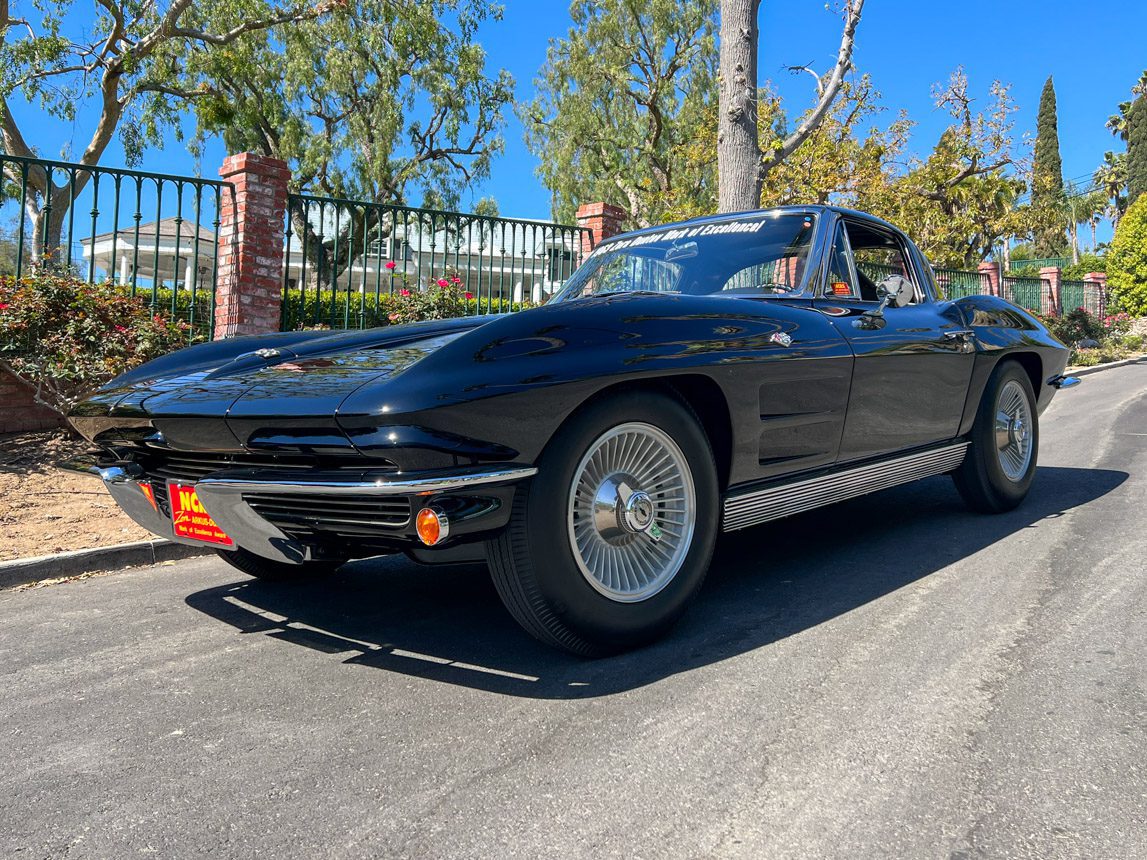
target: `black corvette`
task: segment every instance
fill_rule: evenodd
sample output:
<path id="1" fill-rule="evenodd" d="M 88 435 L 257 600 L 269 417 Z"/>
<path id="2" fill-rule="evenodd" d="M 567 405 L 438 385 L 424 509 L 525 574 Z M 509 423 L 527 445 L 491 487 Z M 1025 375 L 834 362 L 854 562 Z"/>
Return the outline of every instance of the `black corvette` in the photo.
<path id="1" fill-rule="evenodd" d="M 1063 375 L 1068 351 L 1030 314 L 994 296 L 942 300 L 927 262 L 901 231 L 869 215 L 828 207 L 787 208 L 703 219 L 619 236 L 600 245 L 547 305 L 516 314 L 436 321 L 354 332 L 292 332 L 202 344 L 152 362 L 114 380 L 73 411 L 72 423 L 99 448 L 91 464 L 126 512 L 150 531 L 173 540 L 212 545 L 236 568 L 266 580 L 320 575 L 351 559 L 404 551 L 423 563 L 486 559 L 506 607 L 527 630 L 547 643 L 587 656 L 633 646 L 661 634 L 679 617 L 703 581 L 717 535 L 931 475 L 951 473 L 965 501 L 977 511 L 1000 512 L 1020 504 L 1033 481 L 1038 447 L 1038 418 L 1057 388 L 1077 382 Z"/>

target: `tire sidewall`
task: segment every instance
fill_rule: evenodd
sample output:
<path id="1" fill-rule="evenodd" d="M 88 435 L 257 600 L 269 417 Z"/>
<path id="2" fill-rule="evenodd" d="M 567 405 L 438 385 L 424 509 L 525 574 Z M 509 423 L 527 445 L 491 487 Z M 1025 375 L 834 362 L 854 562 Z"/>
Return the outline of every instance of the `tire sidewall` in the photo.
<path id="1" fill-rule="evenodd" d="M 535 583 L 541 597 L 561 622 L 587 639 L 597 642 L 608 641 L 621 648 L 657 636 L 678 619 L 702 584 L 711 557 L 718 524 L 719 490 L 711 449 L 700 425 L 684 405 L 664 395 L 639 392 L 597 403 L 576 414 L 551 441 L 539 463 L 539 473 L 531 482 L 527 512 L 527 534 L 534 571 Z M 625 604 L 605 597 L 588 582 L 577 563 L 568 536 L 568 501 L 575 471 L 586 451 L 601 435 L 616 426 L 636 421 L 651 424 L 669 435 L 681 449 L 693 479 L 696 496 L 696 517 L 691 546 L 676 575 L 663 589 L 645 600 Z"/>
<path id="2" fill-rule="evenodd" d="M 1001 363 L 993 372 L 986 394 L 981 405 L 981 413 L 975 429 L 975 442 L 980 461 L 979 465 L 993 493 L 1008 507 L 1016 506 L 1027 496 L 1036 471 L 1039 449 L 1039 425 L 1036 400 L 1030 379 L 1024 369 L 1014 362 Z M 995 418 L 999 393 L 1008 381 L 1016 381 L 1025 392 L 1031 417 L 1031 436 L 1032 452 L 1026 472 L 1020 481 L 1013 481 L 1005 474 L 1001 465 L 995 439 Z"/>

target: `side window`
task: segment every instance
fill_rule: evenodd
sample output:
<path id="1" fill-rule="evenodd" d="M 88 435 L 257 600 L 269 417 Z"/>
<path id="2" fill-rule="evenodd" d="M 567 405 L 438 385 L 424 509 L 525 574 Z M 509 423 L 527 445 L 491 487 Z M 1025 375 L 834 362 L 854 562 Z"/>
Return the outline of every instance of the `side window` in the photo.
<path id="1" fill-rule="evenodd" d="M 889 276 L 896 275 L 906 278 L 916 286 L 916 294 L 913 303 L 920 302 L 921 290 L 902 245 L 894 236 L 871 228 L 865 225 L 848 224 L 848 232 L 862 300 L 877 301 L 876 285 Z"/>
<path id="2" fill-rule="evenodd" d="M 825 295 L 830 297 L 849 298 L 859 298 L 857 287 L 856 280 L 853 276 L 853 268 L 850 261 L 850 252 L 843 227 L 838 227 L 830 258 L 827 282 L 825 288 Z"/>

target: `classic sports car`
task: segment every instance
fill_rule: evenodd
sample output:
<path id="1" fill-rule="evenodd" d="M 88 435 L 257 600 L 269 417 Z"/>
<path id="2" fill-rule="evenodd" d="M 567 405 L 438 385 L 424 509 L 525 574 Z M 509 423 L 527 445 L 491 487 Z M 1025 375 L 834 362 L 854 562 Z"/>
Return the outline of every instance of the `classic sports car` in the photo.
<path id="1" fill-rule="evenodd" d="M 718 535 L 928 476 L 951 473 L 965 501 L 977 511 L 1004 512 L 1023 501 L 1035 474 L 1040 415 L 1057 389 L 1078 382 L 1063 375 L 1068 352 L 1032 315 L 996 297 L 976 295 L 945 302 L 920 251 L 895 227 L 863 213 L 812 205 L 713 217 L 626 234 L 601 243 L 547 305 L 523 312 L 344 332 L 291 332 L 196 345 L 119 376 L 74 410 L 71 421 L 100 452 L 92 465 L 124 510 L 141 525 L 171 540 L 213 545 L 228 563 L 253 576 L 274 580 L 325 574 L 349 559 L 404 551 L 423 564 L 487 559 L 498 591 L 512 615 L 539 640 L 591 656 L 634 646 L 661 634 L 680 616 L 702 583 Z"/>

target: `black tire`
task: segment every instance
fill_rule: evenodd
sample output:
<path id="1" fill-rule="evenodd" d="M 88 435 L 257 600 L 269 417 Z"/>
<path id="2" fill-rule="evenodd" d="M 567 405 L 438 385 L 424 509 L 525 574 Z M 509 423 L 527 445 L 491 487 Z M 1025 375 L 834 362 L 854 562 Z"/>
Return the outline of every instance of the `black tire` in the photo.
<path id="1" fill-rule="evenodd" d="M 244 573 L 264 581 L 275 582 L 293 582 L 310 580 L 331 574 L 346 562 L 342 560 L 317 560 L 294 564 L 271 560 L 237 547 L 233 550 L 217 550 L 217 554 L 230 565 Z"/>
<path id="2" fill-rule="evenodd" d="M 552 439 L 539 461 L 539 473 L 516 492 L 510 522 L 500 535 L 487 543 L 487 556 L 494 584 L 508 610 L 524 629 L 545 643 L 584 657 L 600 656 L 636 647 L 663 635 L 683 613 L 702 584 L 709 565 L 718 528 L 719 489 L 713 455 L 707 438 L 691 409 L 675 399 L 655 392 L 635 392 L 593 403 L 574 415 Z M 578 466 L 604 433 L 634 422 L 650 425 L 673 441 L 690 470 L 696 510 L 691 541 L 681 541 L 682 562 L 655 594 L 632 602 L 622 602 L 603 595 L 580 568 L 573 545 L 570 499 Z"/>
<path id="3" fill-rule="evenodd" d="M 1030 379 L 1024 369 L 1015 361 L 1003 361 L 995 368 L 985 388 L 970 436 L 971 443 L 962 465 L 952 474 L 957 488 L 970 510 L 987 513 L 1002 513 L 1016 508 L 1027 496 L 1036 470 L 1039 442 L 1038 415 L 1035 396 Z M 1018 476 L 1009 477 L 1004 468 L 996 433 L 996 415 L 999 410 L 1001 394 L 1006 389 L 1015 390 L 1016 385 L 1024 394 L 1030 425 L 1027 430 L 1031 451 L 1026 466 Z"/>

